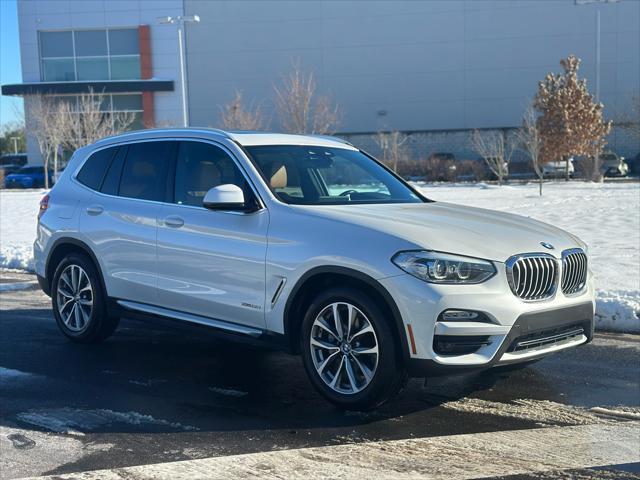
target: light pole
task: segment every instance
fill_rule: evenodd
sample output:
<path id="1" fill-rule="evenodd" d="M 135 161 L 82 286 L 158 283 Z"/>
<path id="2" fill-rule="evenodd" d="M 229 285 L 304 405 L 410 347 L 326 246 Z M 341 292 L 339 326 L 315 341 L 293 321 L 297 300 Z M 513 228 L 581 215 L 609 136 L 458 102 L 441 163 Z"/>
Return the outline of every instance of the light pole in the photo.
<path id="1" fill-rule="evenodd" d="M 14 144 L 14 154 L 16 154 L 18 153 L 17 144 L 20 138 L 21 137 L 14 136 L 12 137 L 10 137 Z"/>
<path id="2" fill-rule="evenodd" d="M 183 117 L 183 126 L 186 127 L 189 125 L 189 120 L 187 100 L 187 91 L 186 74 L 184 60 L 184 23 L 197 23 L 201 20 L 198 15 L 192 15 L 190 16 L 175 16 L 159 17 L 158 19 L 160 24 L 176 24 L 178 32 L 178 39 L 179 57 L 181 80 L 182 111 Z"/>
<path id="3" fill-rule="evenodd" d="M 583 5 L 596 4 L 596 18 L 595 27 L 596 32 L 595 68 L 596 70 L 595 75 L 596 79 L 595 96 L 596 103 L 600 103 L 600 75 L 601 65 L 600 67 L 601 59 L 601 25 L 600 4 L 617 3 L 621 0 L 574 0 L 576 5 Z M 596 153 L 594 158 L 595 164 L 594 171 L 594 175 L 600 170 L 600 153 Z"/>
<path id="4" fill-rule="evenodd" d="M 595 71 L 596 81 L 595 96 L 596 102 L 600 102 L 600 74 L 601 52 L 601 25 L 600 4 L 617 3 L 621 0 L 575 0 L 575 5 L 583 5 L 596 4 L 596 18 L 595 24 L 596 36 L 595 55 L 596 73 Z"/>

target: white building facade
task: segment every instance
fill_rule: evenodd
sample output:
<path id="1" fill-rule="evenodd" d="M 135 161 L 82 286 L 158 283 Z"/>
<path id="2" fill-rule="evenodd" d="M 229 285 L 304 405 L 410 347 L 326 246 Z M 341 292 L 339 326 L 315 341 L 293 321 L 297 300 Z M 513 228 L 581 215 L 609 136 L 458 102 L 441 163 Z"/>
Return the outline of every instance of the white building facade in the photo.
<path id="1" fill-rule="evenodd" d="M 90 0 L 18 0 L 23 85 L 3 86 L 3 94 L 25 95 L 49 82 L 57 83 L 51 93 L 73 94 L 90 86 L 111 95 L 110 108 L 137 109 L 143 125 L 181 125 L 180 78 L 176 26 L 159 24 L 158 16 L 199 15 L 200 23 L 186 25 L 186 63 L 190 125 L 219 126 L 221 108 L 240 90 L 248 104 L 261 105 L 274 131 L 280 127 L 273 104 L 274 88 L 296 63 L 316 76 L 319 91 L 339 104 L 343 116 L 338 131 L 363 144 L 378 130 L 420 131 L 419 156 L 446 149 L 461 157 L 474 156 L 464 139 L 473 128 L 517 128 L 539 82 L 548 72 L 561 72 L 559 60 L 573 53 L 582 59 L 581 71 L 593 93 L 596 89 L 596 15 L 600 11 L 600 99 L 605 105 L 606 116 L 615 122 L 633 119 L 630 103 L 640 95 L 640 0 L 622 0 L 612 3 L 583 4 L 583 0 L 556 0 L 328 1 Z M 610 148 L 627 157 L 640 152 L 640 141 L 617 127 L 609 138 Z M 429 138 L 451 138 L 451 144 L 433 145 L 429 145 Z"/>

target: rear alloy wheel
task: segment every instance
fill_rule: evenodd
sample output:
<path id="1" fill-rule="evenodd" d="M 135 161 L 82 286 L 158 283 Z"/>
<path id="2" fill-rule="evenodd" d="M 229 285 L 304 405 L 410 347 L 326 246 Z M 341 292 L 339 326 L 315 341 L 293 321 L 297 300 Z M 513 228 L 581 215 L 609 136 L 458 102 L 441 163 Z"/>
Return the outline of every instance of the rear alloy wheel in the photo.
<path id="1" fill-rule="evenodd" d="M 74 332 L 81 332 L 88 327 L 93 309 L 94 288 L 87 274 L 79 265 L 71 264 L 64 269 L 59 278 L 56 292 L 57 298 L 58 312 L 65 326 L 70 330 Z"/>
<path id="2" fill-rule="evenodd" d="M 406 378 L 397 340 L 382 311 L 374 300 L 357 290 L 348 287 L 331 289 L 318 295 L 308 308 L 302 324 L 301 348 L 304 365 L 311 381 L 321 394 L 333 403 L 345 409 L 362 410 L 373 408 L 383 403 L 400 390 Z"/>
<path id="3" fill-rule="evenodd" d="M 108 315 L 105 296 L 97 269 L 89 257 L 79 253 L 71 253 L 62 259 L 55 271 L 52 286 L 52 303 L 55 319 L 62 333 L 74 341 L 82 343 L 94 343 L 102 341 L 110 336 L 118 326 L 119 319 Z"/>

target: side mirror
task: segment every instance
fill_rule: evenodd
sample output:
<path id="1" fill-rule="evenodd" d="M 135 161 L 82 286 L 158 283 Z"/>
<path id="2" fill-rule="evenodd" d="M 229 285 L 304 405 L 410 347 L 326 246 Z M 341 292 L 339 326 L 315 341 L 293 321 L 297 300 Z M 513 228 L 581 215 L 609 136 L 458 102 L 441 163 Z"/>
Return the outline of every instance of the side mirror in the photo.
<path id="1" fill-rule="evenodd" d="M 203 202 L 204 207 L 211 210 L 245 210 L 245 201 L 244 194 L 241 188 L 236 185 L 230 184 L 224 184 L 210 189 L 205 196 Z"/>

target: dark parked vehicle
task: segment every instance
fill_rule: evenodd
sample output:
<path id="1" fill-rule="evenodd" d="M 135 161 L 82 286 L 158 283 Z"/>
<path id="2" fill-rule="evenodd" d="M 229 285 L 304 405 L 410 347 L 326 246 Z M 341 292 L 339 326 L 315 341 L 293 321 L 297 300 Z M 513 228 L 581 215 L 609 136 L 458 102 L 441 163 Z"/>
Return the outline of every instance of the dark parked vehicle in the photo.
<path id="1" fill-rule="evenodd" d="M 16 172 L 6 176 L 5 181 L 5 188 L 36 188 L 45 186 L 45 181 L 44 170 L 42 166 L 29 166 L 22 168 Z M 51 172 L 49 172 L 49 185 L 53 184 L 53 176 Z"/>
<path id="2" fill-rule="evenodd" d="M 0 168 L 0 178 L 7 178 L 5 177 L 20 170 L 22 167 L 21 165 L 9 164 L 5 165 L 1 165 Z"/>
<path id="3" fill-rule="evenodd" d="M 27 164 L 27 153 L 17 153 L 15 154 L 7 154 L 0 156 L 0 167 L 16 166 L 21 167 Z"/>

